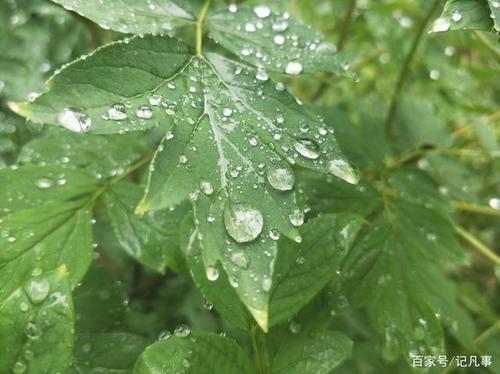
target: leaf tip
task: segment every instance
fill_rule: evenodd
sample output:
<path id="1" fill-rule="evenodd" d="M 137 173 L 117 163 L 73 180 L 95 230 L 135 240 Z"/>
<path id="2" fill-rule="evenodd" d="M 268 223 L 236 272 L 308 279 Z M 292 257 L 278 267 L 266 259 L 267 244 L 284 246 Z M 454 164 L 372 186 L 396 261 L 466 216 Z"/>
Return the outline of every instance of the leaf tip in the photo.
<path id="1" fill-rule="evenodd" d="M 17 114 L 25 117 L 27 113 L 26 106 L 26 104 L 24 103 L 17 102 L 13 101 L 9 101 L 7 104 L 10 110 Z"/>
<path id="2" fill-rule="evenodd" d="M 269 324 L 268 311 L 266 310 L 251 308 L 250 306 L 249 310 L 255 320 L 264 332 L 267 333 L 269 330 Z"/>

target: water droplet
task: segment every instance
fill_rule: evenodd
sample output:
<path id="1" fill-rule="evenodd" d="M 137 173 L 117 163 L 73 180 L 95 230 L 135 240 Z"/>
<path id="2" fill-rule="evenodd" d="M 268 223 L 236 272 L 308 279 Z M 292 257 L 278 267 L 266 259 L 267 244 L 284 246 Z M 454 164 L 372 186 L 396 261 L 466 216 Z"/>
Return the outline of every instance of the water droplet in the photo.
<path id="1" fill-rule="evenodd" d="M 254 7 L 254 11 L 256 15 L 260 18 L 265 18 L 269 17 L 271 13 L 271 9 L 267 6 L 263 5 L 259 5 Z"/>
<path id="2" fill-rule="evenodd" d="M 279 240 L 280 236 L 280 234 L 278 230 L 274 229 L 271 229 L 269 233 L 269 237 L 273 240 Z"/>
<path id="3" fill-rule="evenodd" d="M 269 76 L 265 70 L 261 69 L 260 68 L 257 72 L 256 77 L 258 80 L 263 81 L 267 81 L 269 80 Z"/>
<path id="4" fill-rule="evenodd" d="M 19 306 L 19 309 L 23 312 L 25 312 L 29 310 L 29 304 L 25 302 L 21 302 Z"/>
<path id="5" fill-rule="evenodd" d="M 349 164 L 345 160 L 339 159 L 335 159 L 330 161 L 329 166 L 329 172 L 334 175 L 338 177 L 351 184 L 357 184 L 359 181 L 359 177 Z"/>
<path id="6" fill-rule="evenodd" d="M 215 220 L 215 216 L 213 214 L 209 213 L 207 216 L 207 222 L 209 223 L 213 223 Z"/>
<path id="7" fill-rule="evenodd" d="M 269 292 L 271 290 L 272 284 L 272 279 L 266 276 L 264 276 L 261 283 L 263 291 L 265 292 Z"/>
<path id="8" fill-rule="evenodd" d="M 152 95 L 148 100 L 150 105 L 155 106 L 160 106 L 162 102 L 162 98 L 163 99 L 161 95 Z"/>
<path id="9" fill-rule="evenodd" d="M 450 22 L 448 19 L 440 17 L 435 20 L 432 27 L 432 31 L 435 32 L 441 32 L 448 31 L 450 27 Z"/>
<path id="10" fill-rule="evenodd" d="M 228 7 L 229 12 L 234 13 L 236 13 L 238 10 L 238 6 L 235 4 L 230 4 Z"/>
<path id="11" fill-rule="evenodd" d="M 289 327 L 290 331 L 294 334 L 296 334 L 300 333 L 301 329 L 301 324 L 295 321 L 291 321 L 289 325 Z"/>
<path id="12" fill-rule="evenodd" d="M 158 338 L 159 341 L 163 341 L 168 339 L 173 335 L 169 332 L 171 331 L 166 330 L 166 331 L 161 332 Z"/>
<path id="13" fill-rule="evenodd" d="M 27 369 L 27 364 L 22 361 L 17 361 L 14 365 L 12 369 L 12 372 L 15 374 L 21 374 L 25 373 Z"/>
<path id="14" fill-rule="evenodd" d="M 285 38 L 282 34 L 278 34 L 274 36 L 273 41 L 276 45 L 283 45 L 285 42 Z"/>
<path id="15" fill-rule="evenodd" d="M 117 121 L 123 120 L 127 118 L 127 109 L 125 105 L 123 104 L 114 104 L 108 109 L 108 113 L 107 114 L 109 119 Z"/>
<path id="16" fill-rule="evenodd" d="M 293 189 L 295 181 L 294 175 L 292 171 L 286 168 L 279 168 L 268 171 L 267 176 L 268 181 L 271 186 L 276 189 L 280 191 L 289 191 Z"/>
<path id="17" fill-rule="evenodd" d="M 232 109 L 228 108 L 224 108 L 223 110 L 223 114 L 225 117 L 229 117 L 231 116 L 233 112 Z"/>
<path id="18" fill-rule="evenodd" d="M 294 142 L 294 147 L 297 152 L 304 157 L 308 158 L 309 159 L 317 159 L 319 156 L 319 150 L 320 148 L 318 144 L 313 140 L 305 138 L 301 138 Z"/>
<path id="19" fill-rule="evenodd" d="M 219 277 L 219 271 L 216 267 L 210 266 L 209 265 L 206 269 L 206 276 L 209 281 L 216 281 Z"/>
<path id="20" fill-rule="evenodd" d="M 30 299 L 33 303 L 37 304 L 41 302 L 46 299 L 50 291 L 50 286 L 49 282 L 45 279 L 39 280 L 32 280 L 26 285 L 25 289 Z"/>
<path id="21" fill-rule="evenodd" d="M 137 117 L 143 119 L 148 119 L 152 118 L 153 114 L 153 112 L 150 107 L 144 105 L 139 107 L 136 113 Z"/>
<path id="22" fill-rule="evenodd" d="M 297 227 L 303 225 L 304 221 L 304 214 L 301 210 L 297 209 L 295 209 L 289 216 L 289 217 L 291 224 Z"/>
<path id="23" fill-rule="evenodd" d="M 252 23 L 247 23 L 245 26 L 245 31 L 250 32 L 255 32 L 256 30 L 256 26 Z"/>
<path id="24" fill-rule="evenodd" d="M 64 108 L 58 115 L 58 123 L 63 127 L 73 132 L 80 133 L 86 132 L 90 130 L 92 122 L 89 116 L 79 111 L 69 108 Z"/>
<path id="25" fill-rule="evenodd" d="M 306 260 L 305 257 L 301 256 L 299 256 L 298 258 L 297 256 L 296 262 L 298 265 L 302 265 L 305 264 Z"/>
<path id="26" fill-rule="evenodd" d="M 85 343 L 82 347 L 82 352 L 87 354 L 91 352 L 92 348 L 92 345 L 89 343 Z"/>
<path id="27" fill-rule="evenodd" d="M 181 361 L 182 366 L 185 368 L 189 368 L 191 365 L 188 359 L 187 358 L 183 358 Z"/>
<path id="28" fill-rule="evenodd" d="M 286 73 L 292 75 L 296 75 L 301 74 L 303 70 L 303 66 L 300 62 L 292 61 L 293 62 L 289 62 L 286 67 Z"/>
<path id="29" fill-rule="evenodd" d="M 491 198 L 488 203 L 491 208 L 498 210 L 500 210 L 500 198 L 499 198 L 493 197 L 495 198 Z"/>
<path id="30" fill-rule="evenodd" d="M 30 339 L 38 339 L 41 335 L 41 331 L 39 327 L 32 322 L 28 322 L 28 323 L 25 330 L 26 336 Z"/>
<path id="31" fill-rule="evenodd" d="M 261 234 L 263 227 L 263 217 L 261 212 L 248 204 L 242 203 L 238 203 L 236 204 L 227 204 L 224 213 L 224 221 L 227 232 L 236 242 L 241 243 L 249 242 L 254 240 Z"/>
<path id="32" fill-rule="evenodd" d="M 47 178 L 42 178 L 35 181 L 35 185 L 40 189 L 46 189 L 51 188 L 54 184 L 55 183 L 51 180 Z"/>
<path id="33" fill-rule="evenodd" d="M 462 13 L 461 13 L 457 10 L 456 10 L 452 13 L 451 17 L 454 22 L 459 22 L 463 17 Z"/>
<path id="34" fill-rule="evenodd" d="M 180 325 L 174 330 L 174 334 L 178 337 L 183 338 L 189 336 L 189 335 L 191 332 L 191 330 L 189 326 L 185 325 Z"/>
<path id="35" fill-rule="evenodd" d="M 433 69 L 431 70 L 429 75 L 432 80 L 436 80 L 439 79 L 440 75 L 440 74 L 439 70 Z"/>
<path id="36" fill-rule="evenodd" d="M 249 264 L 249 260 L 247 256 L 243 250 L 234 250 L 226 252 L 226 254 L 230 261 L 237 266 L 244 269 L 248 268 Z"/>
<path id="37" fill-rule="evenodd" d="M 202 181 L 200 184 L 200 189 L 205 195 L 209 196 L 213 194 L 214 193 L 214 189 L 212 184 L 210 182 L 206 181 Z"/>
<path id="38" fill-rule="evenodd" d="M 288 28 L 288 22 L 286 21 L 279 21 L 281 22 L 277 22 L 273 23 L 272 28 L 274 31 L 281 32 L 286 31 Z"/>

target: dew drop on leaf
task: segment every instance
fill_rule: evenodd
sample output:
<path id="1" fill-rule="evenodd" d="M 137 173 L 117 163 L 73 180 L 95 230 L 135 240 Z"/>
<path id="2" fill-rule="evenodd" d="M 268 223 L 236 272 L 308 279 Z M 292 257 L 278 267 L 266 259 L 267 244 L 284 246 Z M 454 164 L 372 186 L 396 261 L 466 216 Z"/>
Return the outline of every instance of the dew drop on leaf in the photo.
<path id="1" fill-rule="evenodd" d="M 225 227 L 229 235 L 238 243 L 243 243 L 250 242 L 256 239 L 260 234 L 262 232 L 264 220 L 261 212 L 248 204 L 242 203 L 235 204 L 227 204 L 224 213 L 224 219 Z"/>
<path id="2" fill-rule="evenodd" d="M 33 303 L 37 304 L 41 302 L 46 299 L 50 291 L 50 285 L 48 281 L 44 279 L 39 280 L 31 280 L 25 288 L 27 294 L 30 299 Z"/>
<path id="3" fill-rule="evenodd" d="M 185 325 L 179 325 L 174 331 L 175 336 L 182 338 L 189 336 L 189 335 L 191 332 L 191 330 L 189 326 Z"/>
<path id="4" fill-rule="evenodd" d="M 51 180 L 47 178 L 42 178 L 35 181 L 35 185 L 40 189 L 47 189 L 51 188 L 54 184 L 55 183 Z"/>
<path id="5" fill-rule="evenodd" d="M 334 175 L 338 177 L 351 184 L 358 184 L 359 178 L 357 174 L 352 168 L 345 160 L 339 159 L 335 159 L 330 161 L 329 166 L 329 172 Z"/>
<path id="6" fill-rule="evenodd" d="M 63 127 L 73 132 L 79 133 L 83 133 L 89 131 L 91 127 L 92 122 L 89 116 L 79 111 L 69 108 L 64 108 L 58 115 L 58 123 Z"/>
<path id="7" fill-rule="evenodd" d="M 280 191 L 289 191 L 293 189 L 295 181 L 294 175 L 292 171 L 286 168 L 279 168 L 268 171 L 267 176 L 268 181 L 271 186 L 276 189 Z"/>
<path id="8" fill-rule="evenodd" d="M 243 250 L 233 250 L 229 251 L 229 249 L 226 254 L 226 255 L 231 262 L 240 268 L 244 269 L 248 268 L 249 264 L 249 260 L 248 257 Z"/>
<path id="9" fill-rule="evenodd" d="M 108 113 L 107 114 L 109 119 L 117 121 L 124 120 L 127 118 L 127 109 L 125 105 L 123 104 L 114 104 L 108 109 Z"/>
<path id="10" fill-rule="evenodd" d="M 297 334 L 300 333 L 301 329 L 301 324 L 295 321 L 291 321 L 289 325 L 289 329 L 293 334 Z"/>
<path id="11" fill-rule="evenodd" d="M 212 184 L 210 182 L 206 181 L 202 181 L 200 184 L 200 189 L 205 195 L 209 196 L 213 194 L 214 193 L 214 189 Z"/>
<path id="12" fill-rule="evenodd" d="M 304 214 L 301 210 L 297 209 L 295 209 L 289 216 L 289 217 L 291 224 L 297 227 L 303 225 L 304 221 Z"/>
<path id="13" fill-rule="evenodd" d="M 141 119 L 148 119 L 152 118 L 153 114 L 153 112 L 150 107 L 144 105 L 139 107 L 136 113 L 137 117 Z"/>
<path id="14" fill-rule="evenodd" d="M 319 150 L 320 148 L 318 144 L 313 140 L 305 138 L 301 138 L 294 142 L 294 147 L 297 152 L 304 157 L 308 158 L 309 159 L 317 159 L 319 156 Z"/>
<path id="15" fill-rule="evenodd" d="M 216 267 L 210 266 L 209 265 L 206 269 L 206 276 L 209 281 L 216 281 L 219 277 L 219 271 Z"/>
<path id="16" fill-rule="evenodd" d="M 435 20 L 432 27 L 432 31 L 435 32 L 443 32 L 449 30 L 450 26 L 450 22 L 448 19 L 440 17 Z"/>
<path id="17" fill-rule="evenodd" d="M 265 18 L 269 17 L 271 13 L 271 9 L 267 6 L 263 5 L 259 5 L 254 7 L 254 11 L 256 15 L 260 18 Z"/>
<path id="18" fill-rule="evenodd" d="M 286 73 L 292 75 L 296 75 L 301 74 L 303 70 L 303 66 L 300 62 L 294 61 L 290 62 L 289 62 L 286 67 Z"/>

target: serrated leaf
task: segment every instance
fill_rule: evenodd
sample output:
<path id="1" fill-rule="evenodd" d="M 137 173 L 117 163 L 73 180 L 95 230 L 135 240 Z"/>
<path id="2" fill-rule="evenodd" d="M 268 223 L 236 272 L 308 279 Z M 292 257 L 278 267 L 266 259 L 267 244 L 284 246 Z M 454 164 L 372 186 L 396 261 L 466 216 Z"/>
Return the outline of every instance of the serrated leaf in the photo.
<path id="1" fill-rule="evenodd" d="M 480 30 L 491 31 L 494 25 L 491 15 L 492 10 L 489 7 L 488 2 L 491 0 L 448 0 L 445 5 L 441 16 L 434 21 L 432 28 L 432 32 L 439 32 L 451 30 Z"/>
<path id="2" fill-rule="evenodd" d="M 112 1 L 86 0 L 88 1 L 72 0 L 52 0 L 69 10 L 74 11 L 83 16 L 90 19 L 106 29 L 110 29 L 124 33 L 138 34 L 157 33 L 164 33 L 172 31 L 175 27 L 191 24 L 196 20 L 188 6 L 186 8 L 186 1 L 172 0 L 151 1 L 141 0 L 124 1 L 120 2 Z"/>
<path id="3" fill-rule="evenodd" d="M 303 243 L 299 244 L 287 239 L 280 242 L 275 268 L 275 275 L 272 280 L 268 278 L 270 286 L 272 281 L 272 287 L 270 301 L 270 326 L 286 320 L 294 315 L 306 304 L 327 284 L 341 264 L 363 223 L 362 219 L 356 215 L 325 215 L 311 220 L 301 228 Z"/>
<path id="4" fill-rule="evenodd" d="M 62 267 L 54 271 L 33 277 L 28 280 L 17 283 L 20 287 L 14 290 L 0 305 L 0 371 L 4 373 L 19 372 L 39 373 L 46 372 L 66 372 L 70 363 L 71 352 L 73 341 L 73 327 L 74 319 L 70 288 L 68 283 L 66 269 Z"/>
<path id="5" fill-rule="evenodd" d="M 0 302 L 10 295 L 20 284 L 26 281 L 34 274 L 49 271 L 64 264 L 68 270 L 68 280 L 72 288 L 76 286 L 86 272 L 91 262 L 92 256 L 91 213 L 86 205 L 86 201 L 77 201 L 70 203 L 54 203 L 35 208 L 22 210 L 2 218 L 0 245 Z"/>
<path id="6" fill-rule="evenodd" d="M 130 373 L 134 366 L 136 360 L 146 347 L 147 343 L 146 339 L 134 334 L 113 332 L 115 333 L 86 333 L 77 335 L 73 352 L 73 357 L 71 367 L 68 373 L 75 374 L 91 374 L 106 373 L 121 374 Z"/>
<path id="7" fill-rule="evenodd" d="M 242 59 L 267 70 L 295 75 L 314 71 L 330 72 L 340 75 L 345 75 L 349 66 L 340 59 L 333 44 L 326 42 L 320 33 L 294 18 L 290 18 L 288 12 L 276 13 L 266 5 L 258 5 L 252 8 L 243 5 L 236 8 L 234 6 L 222 11 L 215 12 L 207 17 L 207 22 L 211 38 Z"/>
<path id="8" fill-rule="evenodd" d="M 139 357 L 134 370 L 134 374 L 145 374 L 161 372 L 176 372 L 186 370 L 201 374 L 216 373 L 239 374 L 243 373 L 248 374 L 255 372 L 249 360 L 241 348 L 233 341 L 227 338 L 215 334 L 202 332 L 195 332 L 186 337 L 173 336 L 165 340 L 156 343 L 147 348 L 143 354 Z"/>
<path id="9" fill-rule="evenodd" d="M 494 29 L 498 32 L 500 32 L 500 4 L 495 0 L 487 0 L 491 12 L 490 17 L 492 18 L 494 25 Z"/>
<path id="10" fill-rule="evenodd" d="M 202 239 L 202 253 L 207 269 L 220 262 L 238 287 L 236 291 L 265 330 L 268 316 L 268 294 L 255 291 L 255 273 L 260 278 L 272 276 L 272 261 L 276 251 L 276 242 L 266 238 L 272 230 L 299 241 L 298 233 L 288 218 L 297 208 L 293 191 L 294 179 L 291 165 L 295 164 L 315 170 L 336 175 L 352 183 L 357 182 L 357 176 L 340 152 L 333 136 L 319 119 L 301 106 L 278 85 L 274 85 L 269 79 L 260 79 L 255 69 L 213 53 L 193 57 L 186 46 L 171 39 L 160 37 L 145 37 L 104 47 L 85 59 L 73 63 L 53 78 L 50 90 L 34 101 L 18 108 L 32 120 L 53 122 L 59 119 L 62 125 L 77 131 L 83 130 L 83 125 L 90 125 L 90 131 L 113 132 L 143 128 L 160 124 L 169 129 L 153 160 L 146 196 L 137 209 L 139 213 L 175 206 L 190 197 L 195 207 L 196 223 Z M 233 247 L 246 251 L 250 263 L 247 269 L 236 268 L 225 255 Z M 119 121 L 102 119 L 103 113 L 116 119 L 116 103 L 126 98 L 133 103 L 120 107 Z M 78 105 L 91 109 L 85 113 L 71 109 Z M 130 85 L 117 84 L 124 80 L 131 81 Z"/>
<path id="11" fill-rule="evenodd" d="M 143 191 L 140 186 L 127 182 L 112 185 L 104 196 L 111 226 L 117 239 L 125 251 L 131 256 L 145 265 L 159 272 L 164 272 L 167 266 L 179 272 L 185 268 L 185 262 L 179 247 L 178 227 L 182 219 L 188 210 L 186 206 L 180 206 L 175 211 L 165 210 L 147 213 L 141 217 L 134 214 L 134 210 L 143 195 Z"/>

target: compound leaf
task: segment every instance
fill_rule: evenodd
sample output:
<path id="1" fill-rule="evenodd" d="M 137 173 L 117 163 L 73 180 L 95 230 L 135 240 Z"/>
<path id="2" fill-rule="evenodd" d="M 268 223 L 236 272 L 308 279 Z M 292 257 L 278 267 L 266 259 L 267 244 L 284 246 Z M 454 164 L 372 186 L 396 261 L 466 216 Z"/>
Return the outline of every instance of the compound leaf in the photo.
<path id="1" fill-rule="evenodd" d="M 4 373 L 21 373 L 66 372 L 70 363 L 71 351 L 73 343 L 74 317 L 70 288 L 65 267 L 63 266 L 54 271 L 41 274 L 17 283 L 20 287 L 14 290 L 0 305 L 0 371 Z"/>
<path id="2" fill-rule="evenodd" d="M 441 16 L 434 21 L 432 28 L 432 32 L 439 32 L 451 30 L 480 30 L 491 31 L 494 25 L 493 18 L 492 16 L 494 11 L 499 12 L 493 5 L 494 0 L 448 0 L 445 5 Z M 491 9 L 489 3 L 491 4 Z"/>
<path id="3" fill-rule="evenodd" d="M 255 372 L 250 362 L 241 348 L 233 341 L 227 338 L 215 334 L 202 332 L 196 332 L 184 337 L 173 336 L 165 340 L 161 341 L 149 346 L 139 358 L 135 366 L 134 374 L 145 374 L 162 372 L 167 373 L 183 371 L 189 368 L 190 371 L 202 374 L 216 373 L 239 374 L 249 374 Z"/>

